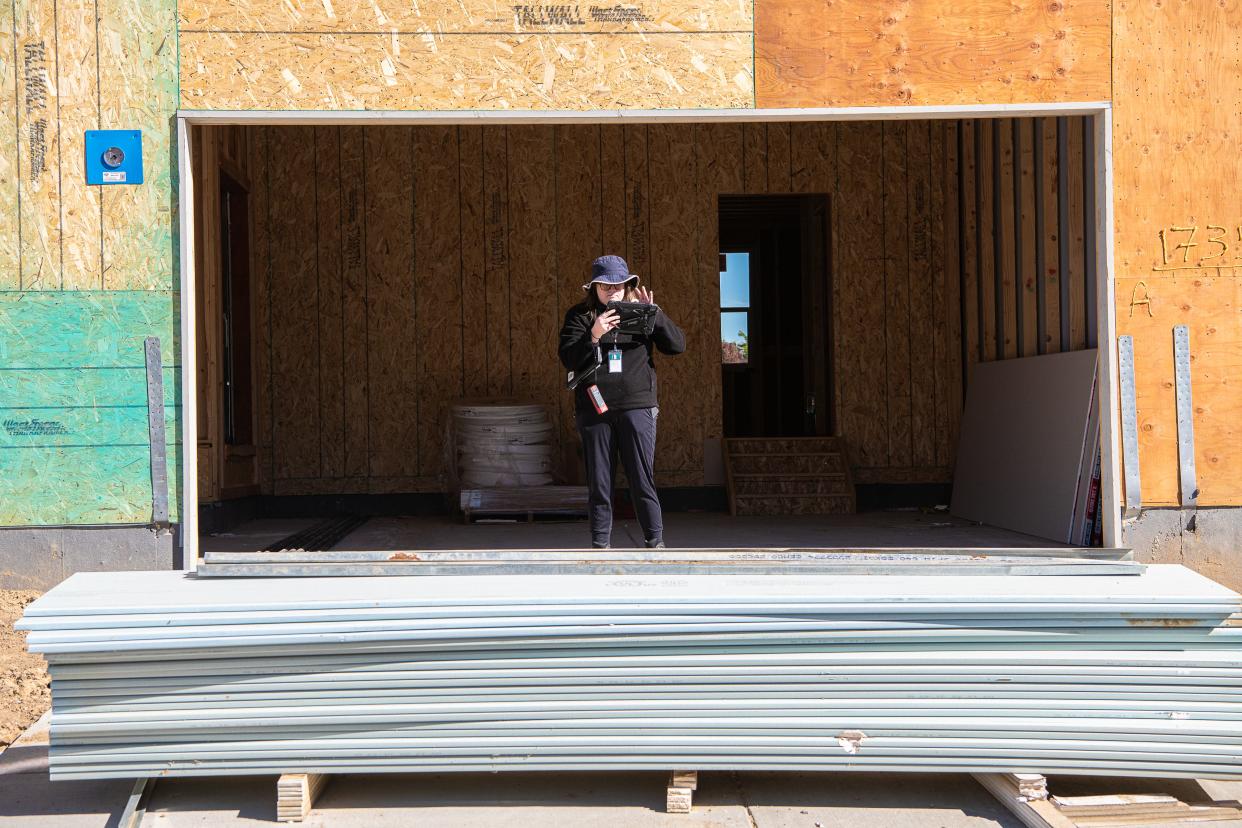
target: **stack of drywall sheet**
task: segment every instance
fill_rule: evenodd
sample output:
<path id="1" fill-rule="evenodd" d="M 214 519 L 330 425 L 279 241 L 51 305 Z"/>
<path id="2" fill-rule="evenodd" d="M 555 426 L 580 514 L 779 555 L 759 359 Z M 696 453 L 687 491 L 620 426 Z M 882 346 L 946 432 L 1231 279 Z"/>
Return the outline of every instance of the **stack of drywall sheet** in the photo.
<path id="1" fill-rule="evenodd" d="M 56 779 L 292 772 L 649 769 L 955 770 L 1242 778 L 1242 629 L 1230 620 L 1239 609 L 1239 596 L 1182 567 L 1153 565 L 1122 575 L 978 575 L 970 578 L 896 575 L 475 576 L 423 578 L 200 579 L 172 573 L 78 573 L 30 606 L 22 622 L 32 650 L 47 655 L 53 682 L 51 773 Z"/>
<path id="2" fill-rule="evenodd" d="M 957 516 L 1066 543 L 1079 543 L 1088 487 L 1098 443 L 1098 419 L 1094 414 L 1097 351 L 1093 349 L 977 364 L 972 369 L 961 426 L 954 474 L 951 512 Z"/>
<path id="3" fill-rule="evenodd" d="M 526 487 L 549 485 L 552 481 L 553 424 L 545 407 L 537 404 L 521 404 L 497 402 L 462 403 L 452 406 L 455 441 L 455 457 L 457 477 L 463 489 L 483 487 Z"/>

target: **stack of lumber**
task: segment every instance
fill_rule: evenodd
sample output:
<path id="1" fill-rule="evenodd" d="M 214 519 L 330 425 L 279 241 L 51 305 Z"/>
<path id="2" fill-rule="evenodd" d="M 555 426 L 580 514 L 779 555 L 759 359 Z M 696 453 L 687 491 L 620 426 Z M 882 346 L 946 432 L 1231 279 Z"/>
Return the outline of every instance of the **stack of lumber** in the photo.
<path id="1" fill-rule="evenodd" d="M 1152 565 L 1129 574 L 951 576 L 790 574 L 637 576 L 580 575 L 247 579 L 201 579 L 173 572 L 76 574 L 28 607 L 20 627 L 30 631 L 29 646 L 49 659 L 53 696 L 50 771 L 54 779 L 230 774 L 616 769 L 953 771 L 1242 778 L 1242 641 L 1238 595 L 1180 566 Z"/>
<path id="2" fill-rule="evenodd" d="M 856 510 L 856 495 L 843 440 L 838 437 L 728 438 L 723 443 L 726 485 L 731 515 L 766 515 L 853 514 Z"/>

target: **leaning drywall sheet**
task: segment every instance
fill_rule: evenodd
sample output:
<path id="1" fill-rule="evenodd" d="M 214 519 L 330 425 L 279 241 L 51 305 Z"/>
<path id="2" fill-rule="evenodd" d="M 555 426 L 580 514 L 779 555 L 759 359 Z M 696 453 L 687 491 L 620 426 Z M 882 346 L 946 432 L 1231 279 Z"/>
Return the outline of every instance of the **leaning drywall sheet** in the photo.
<path id="1" fill-rule="evenodd" d="M 952 512 L 957 516 L 1064 542 L 1069 539 L 1096 369 L 1096 350 L 1088 350 L 977 364 L 973 369 L 962 422 L 952 498 Z"/>

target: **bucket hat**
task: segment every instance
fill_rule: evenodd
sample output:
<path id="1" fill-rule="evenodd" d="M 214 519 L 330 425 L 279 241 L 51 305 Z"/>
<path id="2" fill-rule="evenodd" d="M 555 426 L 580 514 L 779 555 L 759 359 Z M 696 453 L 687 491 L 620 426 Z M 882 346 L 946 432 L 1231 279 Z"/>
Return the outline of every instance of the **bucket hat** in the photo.
<path id="1" fill-rule="evenodd" d="M 596 258 L 591 264 L 591 281 L 581 287 L 586 291 L 590 290 L 592 284 L 598 282 L 611 285 L 623 284 L 632 280 L 636 283 L 639 281 L 639 276 L 630 272 L 628 265 L 622 257 L 615 255 L 606 255 Z"/>

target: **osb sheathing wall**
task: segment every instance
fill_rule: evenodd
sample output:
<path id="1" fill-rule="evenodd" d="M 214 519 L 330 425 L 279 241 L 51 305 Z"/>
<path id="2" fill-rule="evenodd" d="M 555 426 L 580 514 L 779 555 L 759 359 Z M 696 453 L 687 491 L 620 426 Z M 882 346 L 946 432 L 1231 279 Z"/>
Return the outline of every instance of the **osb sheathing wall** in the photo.
<path id="1" fill-rule="evenodd" d="M 19 0 L 0 4 L 0 526 L 150 522 L 152 502 L 143 343 L 146 336 L 160 337 L 163 357 L 170 488 L 178 492 L 178 331 L 175 257 L 172 116 L 177 106 L 175 16 L 172 3 L 63 0 Z M 142 129 L 146 183 L 140 186 L 89 187 L 85 184 L 84 129 Z M 175 516 L 177 497 L 169 501 Z"/>
<path id="2" fill-rule="evenodd" d="M 179 5 L 182 106 L 195 109 L 298 110 L 594 109 L 916 105 L 1107 100 L 1109 96 L 1109 4 L 1098 0 L 877 3 L 866 0 L 719 0 L 709 3 L 663 0 L 611 5 L 510 5 L 496 0 L 344 3 L 303 0 L 275 3 L 252 0 L 192 0 Z"/>
<path id="3" fill-rule="evenodd" d="M 1117 332 L 1134 336 L 1142 501 L 1146 505 L 1173 505 L 1193 493 L 1179 493 L 1178 435 L 1175 408 L 1172 328 L 1179 324 L 1190 326 L 1195 461 L 1200 505 L 1242 505 L 1242 465 L 1238 449 L 1242 434 L 1242 394 L 1238 393 L 1242 366 L 1242 212 L 1239 195 L 1242 168 L 1237 149 L 1242 133 L 1242 7 L 1237 3 L 1155 3 L 1118 0 L 1114 11 L 1116 96 L 1113 116 L 1116 300 Z"/>
<path id="4" fill-rule="evenodd" d="M 570 402 L 554 352 L 563 310 L 580 298 L 585 266 L 603 250 L 620 252 L 656 291 L 657 299 L 688 332 L 688 353 L 659 360 L 662 405 L 658 474 L 662 485 L 702 485 L 705 457 L 721 434 L 717 198 L 724 193 L 826 193 L 832 197 L 835 414 L 862 482 L 945 481 L 950 475 L 962 394 L 962 307 L 974 319 L 976 302 L 962 303 L 961 234 L 976 239 L 976 223 L 956 218 L 961 191 L 976 192 L 976 174 L 1000 188 L 999 166 L 961 166 L 960 144 L 974 140 L 973 122 L 879 122 L 867 124 L 500 127 L 311 127 L 247 129 L 254 238 L 252 250 L 257 325 L 259 468 L 264 491 L 278 494 L 442 490 L 445 410 L 457 397 L 512 394 L 548 402 L 558 418 L 567 464 L 574 461 Z M 1056 152 L 1042 157 L 1051 173 L 1035 174 L 1033 151 L 1005 157 L 1017 178 L 1055 185 Z M 199 131 L 207 148 L 238 140 L 213 127 Z M 995 241 L 1000 255 L 1016 263 L 1013 234 Z M 1001 357 L 1005 346 L 985 350 L 976 336 L 969 345 L 983 359 Z M 1017 265 L 1010 269 L 1010 304 L 1018 308 Z M 1055 299 L 1041 324 L 1060 328 Z M 1015 121 L 997 121 L 997 135 L 1013 133 Z M 212 496 L 211 472 L 203 470 L 204 495 Z M 1056 251 L 1055 219 L 1044 240 Z M 1076 347 L 1056 339 L 1045 350 Z M 1057 122 L 1042 125 L 1055 139 Z M 1025 121 L 1019 139 L 1036 128 Z M 1010 216 L 1026 201 L 1010 201 Z"/>
<path id="5" fill-rule="evenodd" d="M 750 0 L 720 0 L 705 4 L 679 0 L 654 0 L 634 5 L 516 5 L 488 0 L 465 3 L 449 0 L 419 2 L 328 3 L 317 0 L 272 3 L 265 0 L 191 0 L 180 5 L 182 106 L 198 109 L 348 110 L 549 109 L 745 107 L 753 104 L 753 26 Z"/>

